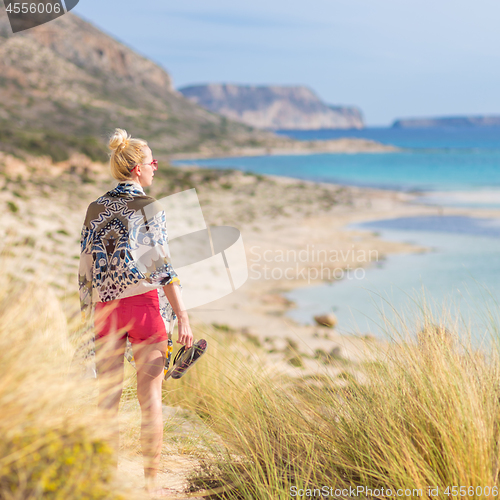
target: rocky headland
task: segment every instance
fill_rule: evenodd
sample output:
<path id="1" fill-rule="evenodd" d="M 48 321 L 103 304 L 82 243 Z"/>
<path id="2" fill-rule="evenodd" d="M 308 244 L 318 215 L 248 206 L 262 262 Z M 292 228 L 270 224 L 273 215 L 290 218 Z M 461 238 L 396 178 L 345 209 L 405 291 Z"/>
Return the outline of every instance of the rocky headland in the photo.
<path id="1" fill-rule="evenodd" d="M 311 89 L 304 86 L 266 86 L 223 84 L 213 84 L 188 86 L 178 89 L 182 94 L 191 101 L 209 110 L 235 121 L 241 122 L 256 128 L 282 130 L 341 129 L 364 128 L 362 113 L 358 108 L 350 106 L 334 106 L 324 103 Z"/>

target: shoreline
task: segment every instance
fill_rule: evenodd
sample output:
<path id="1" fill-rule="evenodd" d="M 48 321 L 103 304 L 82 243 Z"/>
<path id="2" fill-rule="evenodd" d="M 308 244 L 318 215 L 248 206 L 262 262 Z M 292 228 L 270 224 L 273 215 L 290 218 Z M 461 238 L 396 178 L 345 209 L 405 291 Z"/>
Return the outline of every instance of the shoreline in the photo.
<path id="1" fill-rule="evenodd" d="M 347 225 L 357 222 L 418 215 L 462 215 L 486 217 L 500 217 L 500 210 L 423 205 L 416 202 L 419 195 L 407 192 L 330 184 L 279 176 L 248 174 L 238 171 L 216 171 L 194 166 L 186 169 L 167 170 L 167 177 L 158 176 L 148 193 L 157 198 L 193 187 L 197 189 L 206 225 L 227 225 L 240 228 L 249 266 L 249 277 L 243 286 L 222 299 L 190 311 L 195 328 L 220 324 L 258 341 L 268 353 L 272 363 L 293 374 L 314 374 L 317 370 L 317 361 L 311 358 L 318 349 L 330 350 L 339 348 L 342 359 L 351 362 L 362 362 L 372 358 L 373 341 L 360 336 L 346 336 L 333 329 L 296 323 L 285 315 L 293 305 L 283 296 L 285 292 L 305 286 L 326 282 L 315 277 L 316 270 L 327 269 L 333 286 L 332 272 L 371 265 L 368 259 L 356 259 L 365 252 L 374 251 L 377 259 L 383 260 L 388 255 L 423 252 L 424 248 L 402 242 L 383 241 L 375 231 L 348 229 Z M 14 165 L 6 164 L 0 200 L 7 206 L 3 232 L 23 262 L 19 276 L 30 280 L 38 274 L 48 276 L 47 280 L 67 307 L 75 305 L 78 294 L 76 283 L 80 231 L 86 205 L 115 183 L 107 172 L 108 166 L 74 158 L 59 164 L 38 160 L 25 168 L 26 172 L 21 178 L 6 176 Z M 282 358 L 290 341 L 296 342 L 304 355 L 309 355 L 302 368 L 292 367 Z M 82 198 L 70 214 L 63 207 L 70 203 L 72 188 L 78 185 Z M 332 262 L 323 262 L 325 252 L 337 251 Z M 256 275 L 269 265 L 270 279 Z M 38 178 L 34 175 L 38 172 L 53 172 L 53 176 Z M 94 175 L 95 182 L 80 182 L 90 174 Z M 19 220 L 29 220 L 30 227 L 19 227 Z M 376 345 L 383 346 L 385 342 L 376 338 Z M 299 251 L 307 255 L 302 261 Z M 281 276 L 285 271 L 290 280 Z"/>
<path id="2" fill-rule="evenodd" d="M 205 159 L 214 158 L 225 158 L 251 156 L 283 156 L 334 153 L 342 154 L 351 153 L 380 153 L 399 152 L 404 151 L 404 149 L 367 139 L 351 138 L 343 138 L 339 139 L 318 140 L 304 141 L 298 141 L 283 145 L 260 147 L 248 147 L 234 148 L 226 150 L 219 150 L 215 148 L 195 152 L 175 153 L 168 156 L 173 161 Z"/>
<path id="3" fill-rule="evenodd" d="M 344 187 L 357 198 L 358 206 L 347 210 L 306 216 L 292 228 L 282 220 L 269 230 L 267 239 L 242 227 L 242 234 L 250 267 L 257 258 L 258 251 L 267 253 L 268 258 L 286 255 L 286 251 L 292 250 L 292 256 L 315 244 L 315 251 L 327 248 L 341 250 L 353 245 L 359 250 L 373 249 L 379 252 L 380 259 L 399 254 L 427 252 L 429 248 L 409 244 L 402 241 L 385 241 L 376 232 L 369 229 L 348 229 L 348 225 L 353 223 L 403 217 L 437 215 L 458 215 L 474 217 L 500 217 L 500 209 L 431 206 L 415 203 L 417 196 L 404 192 L 351 187 Z M 299 343 L 304 354 L 312 355 L 318 349 L 339 349 L 343 358 L 350 362 L 361 362 L 372 359 L 373 341 L 382 349 L 388 342 L 381 338 L 372 338 L 361 332 L 357 335 L 341 333 L 337 330 L 315 325 L 306 325 L 295 321 L 285 314 L 295 306 L 283 294 L 299 288 L 328 283 L 328 280 L 316 279 L 310 280 L 295 276 L 291 279 L 257 279 L 249 274 L 249 279 L 240 290 L 208 306 L 202 311 L 193 310 L 194 317 L 202 323 L 222 323 L 262 340 L 270 337 L 274 340 L 267 343 L 275 350 L 286 350 L 287 343 L 292 339 Z M 297 267 L 297 262 L 277 262 L 276 257 L 269 265 L 268 275 L 274 271 L 276 277 L 287 267 Z M 285 186 L 302 182 L 291 178 L 267 176 Z M 306 371 L 301 367 L 300 373 L 314 373 L 313 363 L 306 363 Z M 302 265 L 311 271 L 318 267 L 318 262 L 307 262 Z M 338 268 L 348 264 L 348 259 L 340 259 L 332 266 Z M 334 221 L 330 230 L 325 230 L 329 219 Z M 371 263 L 358 263 L 360 267 L 367 268 Z M 255 262 L 262 267 L 264 263 L 260 260 Z M 308 181 L 312 185 L 324 185 Z M 273 362 L 281 364 L 277 357 Z M 331 286 L 337 286 L 334 279 Z M 261 246 L 256 252 L 255 245 Z M 294 367 L 291 372 L 298 372 Z M 282 369 L 286 369 L 281 362 Z"/>

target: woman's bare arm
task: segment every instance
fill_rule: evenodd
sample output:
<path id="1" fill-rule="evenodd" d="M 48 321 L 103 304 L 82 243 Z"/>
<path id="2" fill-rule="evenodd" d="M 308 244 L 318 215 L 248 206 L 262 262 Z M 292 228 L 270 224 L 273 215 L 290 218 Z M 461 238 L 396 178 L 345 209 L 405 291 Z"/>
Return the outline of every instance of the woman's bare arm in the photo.
<path id="1" fill-rule="evenodd" d="M 183 303 L 179 287 L 177 283 L 171 283 L 163 287 L 164 292 L 178 319 L 178 338 L 177 343 L 184 344 L 188 348 L 192 347 L 193 340 L 193 336 L 189 322 L 188 315 Z"/>

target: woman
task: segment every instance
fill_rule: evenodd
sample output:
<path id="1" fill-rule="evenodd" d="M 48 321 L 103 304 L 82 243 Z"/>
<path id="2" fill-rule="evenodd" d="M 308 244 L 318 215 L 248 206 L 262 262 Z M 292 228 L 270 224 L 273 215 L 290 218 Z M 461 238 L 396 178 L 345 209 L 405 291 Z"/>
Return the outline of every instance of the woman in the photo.
<path id="1" fill-rule="evenodd" d="M 181 297 L 179 280 L 170 262 L 165 216 L 161 206 L 154 198 L 145 195 L 143 188 L 152 184 L 157 165 L 146 142 L 140 139 L 132 139 L 123 129 L 116 129 L 109 142 L 111 173 L 119 182 L 116 187 L 89 205 L 82 231 L 79 277 L 81 309 L 85 321 L 90 321 L 95 306 L 96 362 L 99 378 L 99 407 L 108 412 L 115 423 L 122 391 L 124 356 L 127 337 L 132 344 L 137 373 L 137 392 L 142 414 L 141 431 L 141 443 L 144 460 L 144 470 L 147 490 L 153 493 L 160 460 L 163 429 L 161 395 L 164 365 L 169 333 L 173 330 L 174 320 L 178 320 L 178 343 L 191 347 L 193 336 Z M 119 433 L 116 427 L 114 438 L 117 451 Z"/>

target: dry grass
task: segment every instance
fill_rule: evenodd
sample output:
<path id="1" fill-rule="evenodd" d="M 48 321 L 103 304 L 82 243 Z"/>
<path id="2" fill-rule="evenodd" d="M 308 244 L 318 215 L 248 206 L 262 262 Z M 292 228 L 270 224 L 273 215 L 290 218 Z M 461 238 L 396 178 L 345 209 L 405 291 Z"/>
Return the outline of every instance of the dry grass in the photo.
<path id="1" fill-rule="evenodd" d="M 468 498 L 487 498 L 483 488 L 490 486 L 490 497 L 498 490 L 499 482 L 500 363 L 495 344 L 487 357 L 449 331 L 443 341 L 440 327 L 435 328 L 436 336 L 421 336 L 419 346 L 407 335 L 420 329 L 416 323 L 409 324 L 401 317 L 400 325 L 388 325 L 394 335 L 399 329 L 399 342 L 392 345 L 383 361 L 365 364 L 363 370 L 367 382 L 362 384 L 351 378 L 346 385 L 324 376 L 306 379 L 291 379 L 263 372 L 261 363 L 220 350 L 205 364 L 200 366 L 198 376 L 189 386 L 190 395 L 185 401 L 202 416 L 219 439 L 207 443 L 208 451 L 201 454 L 203 466 L 192 479 L 193 488 L 213 488 L 213 498 L 250 499 L 288 498 L 302 488 L 304 496 L 319 496 L 322 487 L 337 489 L 352 487 L 363 497 L 383 498 L 382 489 L 402 492 L 402 497 L 428 496 L 428 486 L 438 488 L 440 499 L 453 496 L 452 486 L 466 486 Z M 424 307 L 423 325 L 440 324 Z"/>
<path id="2" fill-rule="evenodd" d="M 95 410 L 95 384 L 71 378 L 69 372 L 73 349 L 68 340 L 68 327 L 65 315 L 56 297 L 40 280 L 27 284 L 10 280 L 4 268 L 0 280 L 0 424 L 0 498 L 8 500 L 21 499 L 116 499 L 125 497 L 118 493 L 114 483 L 114 452 L 108 444 L 109 428 Z"/>
<path id="3" fill-rule="evenodd" d="M 379 361 L 363 364 L 363 384 L 353 377 L 343 380 L 326 377 L 293 378 L 277 373 L 258 346 L 212 327 L 199 327 L 195 336 L 208 338 L 210 348 L 205 357 L 179 381 L 165 384 L 164 403 L 170 406 L 181 406 L 196 412 L 184 441 L 175 441 L 171 431 L 165 437 L 200 459 L 202 466 L 191 479 L 192 488 L 212 489 L 211 497 L 237 499 L 287 499 L 300 489 L 309 489 L 309 496 L 318 496 L 322 488 L 360 488 L 359 496 L 382 498 L 381 489 L 402 490 L 400 497 L 427 496 L 427 486 L 438 488 L 440 498 L 453 496 L 451 486 L 465 486 L 468 498 L 487 498 L 478 488 L 498 487 L 499 478 L 500 364 L 497 342 L 492 340 L 487 356 L 478 352 L 458 334 L 457 326 L 434 317 L 427 308 L 421 308 L 420 325 L 415 318 L 403 318 L 386 328 L 398 339 Z M 53 293 L 36 280 L 30 284 L 14 284 L 3 272 L 0 285 L 0 433 L 0 499 L 120 498 L 113 476 L 114 453 L 108 444 L 109 428 L 95 412 L 96 382 L 75 381 L 67 376 L 73 351 L 67 336 L 73 328 Z M 122 433 L 122 450 L 138 454 L 138 425 L 130 422 Z M 126 388 L 122 401 L 123 422 L 127 421 L 126 406 L 135 405 L 134 371 L 126 365 Z M 498 330 L 492 313 L 486 317 L 494 340 Z M 421 332 L 418 345 L 414 340 L 416 332 Z M 367 488 L 378 492 L 368 495 Z"/>

